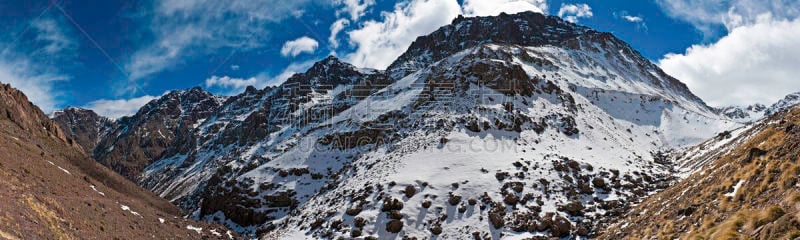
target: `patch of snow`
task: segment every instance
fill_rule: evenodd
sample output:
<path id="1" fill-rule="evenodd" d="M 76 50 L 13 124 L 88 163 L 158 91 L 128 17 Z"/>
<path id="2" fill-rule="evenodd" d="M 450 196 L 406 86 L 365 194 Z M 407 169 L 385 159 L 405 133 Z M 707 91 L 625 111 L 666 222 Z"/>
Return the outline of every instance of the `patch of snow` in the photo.
<path id="1" fill-rule="evenodd" d="M 199 234 L 200 234 L 203 228 L 197 227 L 195 227 L 191 225 L 187 225 L 186 228 L 186 229 L 195 231 Z"/>
<path id="2" fill-rule="evenodd" d="M 106 195 L 102 192 L 101 192 L 98 190 L 97 189 L 95 185 L 90 185 L 90 186 L 92 189 L 93 190 L 99 194 L 103 196 L 104 196 Z"/>
<path id="3" fill-rule="evenodd" d="M 744 180 L 740 180 L 734 187 L 734 190 L 733 188 L 732 192 L 724 194 L 724 196 L 729 197 L 735 197 L 738 190 L 743 184 L 744 182 Z"/>
<path id="4" fill-rule="evenodd" d="M 59 169 L 64 172 L 70 175 L 72 175 L 69 171 L 59 166 L 57 166 L 58 168 Z"/>
<path id="5" fill-rule="evenodd" d="M 132 210 L 131 209 L 129 206 L 123 205 L 121 203 L 121 208 L 123 211 L 127 211 L 136 216 L 142 217 L 139 213 Z"/>

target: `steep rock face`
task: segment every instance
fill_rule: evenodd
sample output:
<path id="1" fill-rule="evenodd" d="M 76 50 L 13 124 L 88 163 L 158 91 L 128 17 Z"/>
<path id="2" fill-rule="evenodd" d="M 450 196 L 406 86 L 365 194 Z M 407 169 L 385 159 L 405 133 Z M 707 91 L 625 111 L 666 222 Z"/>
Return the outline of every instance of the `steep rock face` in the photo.
<path id="1" fill-rule="evenodd" d="M 218 108 L 225 99 L 204 91 L 199 88 L 193 88 L 189 90 L 170 92 L 162 97 L 147 104 L 134 115 L 129 117 L 123 117 L 117 121 L 117 126 L 111 131 L 97 145 L 93 152 L 94 159 L 134 181 L 139 180 L 141 171 L 167 151 L 172 151 L 178 154 L 185 149 L 185 145 L 193 144 L 193 132 L 196 126 L 200 124 Z"/>
<path id="2" fill-rule="evenodd" d="M 524 12 L 519 14 L 509 15 L 504 13 L 494 17 L 481 17 L 467 18 L 460 16 L 449 25 L 445 26 L 430 34 L 425 36 L 418 37 L 402 55 L 387 68 L 388 74 L 393 78 L 398 79 L 463 50 L 486 43 L 509 44 L 516 44 L 528 46 L 555 45 L 573 37 L 590 32 L 591 29 L 566 22 L 559 18 L 532 12 Z"/>
<path id="3" fill-rule="evenodd" d="M 91 155 L 97 144 L 108 135 L 109 132 L 116 127 L 116 123 L 112 120 L 97 114 L 91 110 L 71 107 L 66 109 L 54 112 L 51 117 L 66 133 L 69 138 L 74 139 L 76 143 L 82 147 L 87 154 Z"/>
<path id="4" fill-rule="evenodd" d="M 720 239 L 724 238 L 739 239 L 795 239 L 800 228 L 797 223 L 800 203 L 800 193 L 797 182 L 800 169 L 797 160 L 800 154 L 796 147 L 800 144 L 800 109 L 795 106 L 775 113 L 750 127 L 737 130 L 704 143 L 708 148 L 697 150 L 707 152 L 703 154 L 692 154 L 679 161 L 697 161 L 697 157 L 708 162 L 676 185 L 648 198 L 609 228 L 602 238 L 611 239 Z"/>
<path id="5" fill-rule="evenodd" d="M 0 218 L 0 238 L 9 239 L 135 239 L 154 238 L 169 239 L 228 238 L 226 228 L 216 225 L 182 219 L 180 209 L 88 158 L 77 144 L 70 144 L 59 129 L 56 123 L 50 120 L 19 91 L 3 83 L 0 87 L 0 111 L 4 112 L 0 120 L 0 177 L 0 210 L 4 213 Z M 237 235 L 233 233 L 229 237 L 233 239 Z M 197 227 L 200 231 L 189 229 Z"/>
<path id="6" fill-rule="evenodd" d="M 49 119 L 41 110 L 28 100 L 26 96 L 21 92 L 9 85 L 0 83 L 0 90 L 2 93 L 0 96 L 0 118 L 5 119 L 15 124 L 20 128 L 32 134 L 43 134 L 54 139 L 65 142 L 72 146 L 76 146 L 73 140 L 68 137 L 55 122 L 49 121 Z"/>

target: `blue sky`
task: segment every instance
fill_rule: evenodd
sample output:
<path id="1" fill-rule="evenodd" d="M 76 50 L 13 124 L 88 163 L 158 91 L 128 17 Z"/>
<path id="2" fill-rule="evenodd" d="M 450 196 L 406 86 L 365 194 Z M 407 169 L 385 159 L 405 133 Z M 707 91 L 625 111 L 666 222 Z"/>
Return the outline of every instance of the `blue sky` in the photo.
<path id="1" fill-rule="evenodd" d="M 115 118 L 130 113 L 148 101 L 170 90 L 200 86 L 218 94 L 237 94 L 247 85 L 265 86 L 279 83 L 293 73 L 303 71 L 315 61 L 332 54 L 361 67 L 383 68 L 402 52 L 415 37 L 436 29 L 457 15 L 493 15 L 503 11 L 533 10 L 564 17 L 600 31 L 611 32 L 632 45 L 651 61 L 661 64 L 669 74 L 677 75 L 711 105 L 742 104 L 772 101 L 791 90 L 800 91 L 799 80 L 792 80 L 792 67 L 768 69 L 780 91 L 767 89 L 739 95 L 715 94 L 714 84 L 731 84 L 730 76 L 720 73 L 719 69 L 741 69 L 735 61 L 723 66 L 696 67 L 700 63 L 738 56 L 730 53 L 761 41 L 753 35 L 796 29 L 799 4 L 796 0 L 755 1 L 751 0 L 703 1 L 668 0 L 644 1 L 583 0 L 579 1 L 511 0 L 339 0 L 197 1 L 179 0 L 155 1 L 93 1 L 77 0 L 31 1 L 0 1 L 0 82 L 8 82 L 26 92 L 33 101 L 47 111 L 69 106 L 88 107 Z M 767 60 L 750 62 L 750 68 L 787 58 L 785 49 L 799 49 L 791 36 L 772 36 L 780 42 L 762 44 L 759 56 Z M 744 35 L 730 41 L 732 35 L 738 31 Z M 734 81 L 750 84 L 746 79 Z"/>

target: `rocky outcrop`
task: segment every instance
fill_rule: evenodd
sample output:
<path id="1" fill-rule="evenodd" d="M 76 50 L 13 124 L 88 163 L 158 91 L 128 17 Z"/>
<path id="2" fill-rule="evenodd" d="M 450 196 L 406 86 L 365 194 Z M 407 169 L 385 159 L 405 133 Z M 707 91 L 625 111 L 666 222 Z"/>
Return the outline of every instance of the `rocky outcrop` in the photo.
<path id="1" fill-rule="evenodd" d="M 72 107 L 54 112 L 51 117 L 69 137 L 82 147 L 87 154 L 91 155 L 97 144 L 107 136 L 116 126 L 116 122 L 112 120 L 97 114 L 93 110 Z"/>
<path id="2" fill-rule="evenodd" d="M 173 91 L 143 106 L 135 115 L 118 119 L 117 126 L 101 139 L 93 151 L 93 155 L 97 161 L 106 166 L 135 181 L 139 180 L 142 170 L 164 154 L 176 154 L 185 153 L 196 143 L 194 136 L 195 127 L 200 124 L 220 107 L 225 98 L 213 95 L 199 88 L 193 88 L 185 91 Z"/>

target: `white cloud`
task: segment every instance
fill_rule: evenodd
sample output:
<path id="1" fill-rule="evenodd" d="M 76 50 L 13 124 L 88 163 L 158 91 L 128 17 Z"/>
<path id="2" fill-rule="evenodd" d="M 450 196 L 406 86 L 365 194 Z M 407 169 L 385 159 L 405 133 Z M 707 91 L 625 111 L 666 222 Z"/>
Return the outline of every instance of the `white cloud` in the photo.
<path id="1" fill-rule="evenodd" d="M 345 60 L 357 66 L 381 69 L 386 67 L 405 50 L 418 36 L 425 35 L 450 22 L 461 13 L 461 8 L 455 0 L 414 0 L 396 4 L 392 12 L 382 12 L 383 22 L 370 20 L 362 23 L 361 28 L 348 32 L 349 42 L 357 47 L 356 51 L 347 55 Z"/>
<path id="2" fill-rule="evenodd" d="M 31 22 L 31 26 L 37 33 L 36 40 L 45 44 L 40 50 L 52 57 L 52 54 L 57 54 L 62 53 L 65 51 L 72 51 L 78 46 L 77 42 L 66 34 L 63 27 L 60 23 L 53 19 L 47 18 L 40 18 Z"/>
<path id="3" fill-rule="evenodd" d="M 642 22 L 643 20 L 643 18 L 638 16 L 625 15 L 621 17 L 627 21 L 635 23 Z"/>
<path id="4" fill-rule="evenodd" d="M 227 95 L 231 95 L 239 93 L 243 90 L 248 86 L 255 86 L 260 85 L 256 77 L 251 77 L 246 79 L 242 78 L 237 78 L 226 76 L 217 76 L 215 75 L 205 80 L 205 86 L 210 89 L 214 88 L 221 89 L 223 94 Z"/>
<path id="5" fill-rule="evenodd" d="M 130 74 L 129 79 L 132 83 L 147 76 L 181 65 L 187 57 L 216 52 L 223 49 L 237 49 L 241 51 L 263 47 L 270 35 L 268 30 L 270 25 L 290 17 L 303 15 L 302 7 L 313 0 L 264 0 L 242 1 L 220 1 L 208 0 L 200 1 L 166 0 L 153 2 L 153 11 L 141 17 L 143 25 L 147 26 L 154 37 L 152 42 L 141 47 L 134 52 L 125 67 Z"/>
<path id="6" fill-rule="evenodd" d="M 590 5 L 584 4 L 562 4 L 558 12 L 558 16 L 563 18 L 567 21 L 574 23 L 578 23 L 578 18 L 589 18 L 593 16 Z"/>
<path id="7" fill-rule="evenodd" d="M 316 50 L 319 45 L 317 41 L 307 36 L 304 36 L 297 39 L 285 42 L 281 50 L 281 54 L 286 57 L 287 56 L 291 56 L 293 57 L 305 52 L 306 53 L 312 53 Z"/>
<path id="8" fill-rule="evenodd" d="M 100 115 L 115 119 L 135 114 L 140 108 L 158 97 L 148 95 L 130 99 L 117 99 L 113 100 L 103 99 L 93 101 L 84 106 L 83 108 L 90 109 L 99 114 Z"/>
<path id="9" fill-rule="evenodd" d="M 766 13 L 770 13 L 776 19 L 791 19 L 800 15 L 800 4 L 795 0 L 731 0 L 727 1 L 711 0 L 657 0 L 657 2 L 667 14 L 674 18 L 681 19 L 692 24 L 698 29 L 709 35 L 715 33 L 715 26 L 723 26 L 730 30 L 740 26 L 752 24 L 756 22 L 759 15 Z"/>
<path id="10" fill-rule="evenodd" d="M 238 65 L 232 65 L 230 66 L 231 70 L 232 70 L 236 71 L 240 69 L 240 66 Z"/>
<path id="11" fill-rule="evenodd" d="M 328 40 L 330 45 L 332 49 L 338 48 L 339 44 L 339 41 L 337 40 L 337 36 L 339 32 L 345 28 L 351 22 L 346 19 L 339 19 L 333 23 L 330 28 L 331 33 Z"/>
<path id="12" fill-rule="evenodd" d="M 54 85 L 68 81 L 71 77 L 61 71 L 59 63 L 69 60 L 74 55 L 78 44 L 60 19 L 47 16 L 42 16 L 27 22 L 31 30 L 27 33 L 32 35 L 34 41 L 0 42 L 0 82 L 7 83 L 25 93 L 29 100 L 35 104 L 46 113 L 56 110 L 63 103 L 59 98 L 63 96 L 63 92 Z M 0 32 L 0 39 L 14 39 L 19 32 Z"/>
<path id="13" fill-rule="evenodd" d="M 360 17 L 364 15 L 368 7 L 375 4 L 375 0 L 335 0 L 335 4 L 345 5 L 342 9 L 337 11 L 337 15 L 342 13 L 346 13 L 350 15 L 350 17 L 353 21 L 357 21 Z"/>
<path id="14" fill-rule="evenodd" d="M 211 87 L 235 88 L 244 88 L 251 85 L 255 85 L 257 80 L 253 77 L 247 79 L 239 78 L 234 78 L 227 76 L 223 76 L 221 77 L 217 76 L 213 76 L 205 80 L 205 86 L 210 88 Z"/>
<path id="15" fill-rule="evenodd" d="M 61 81 L 68 80 L 69 77 L 50 69 L 44 69 L 22 56 L 11 58 L 3 57 L 0 61 L 0 82 L 8 83 L 13 87 L 22 91 L 29 99 L 46 113 L 50 112 L 57 109 L 61 102 L 55 98 L 61 94 L 55 90 L 54 83 Z"/>
<path id="16" fill-rule="evenodd" d="M 707 45 L 695 45 L 687 49 L 684 54 L 668 54 L 658 63 L 664 71 L 686 83 L 690 89 L 713 106 L 744 105 L 757 102 L 767 104 L 772 103 L 789 93 L 800 91 L 800 57 L 800 23 L 800 19 L 791 20 L 776 20 L 766 15 L 761 15 L 753 24 L 733 28 L 729 34 L 715 43 Z"/>
<path id="17" fill-rule="evenodd" d="M 498 15 L 502 12 L 510 14 L 527 11 L 530 11 L 542 13 L 548 10 L 547 9 L 546 0 L 465 0 L 463 6 L 463 11 L 466 16 L 491 16 Z"/>

